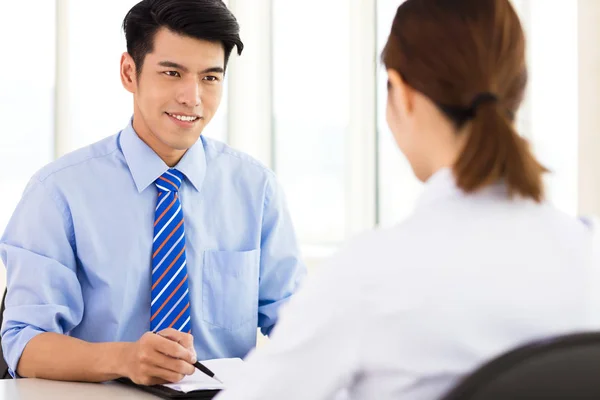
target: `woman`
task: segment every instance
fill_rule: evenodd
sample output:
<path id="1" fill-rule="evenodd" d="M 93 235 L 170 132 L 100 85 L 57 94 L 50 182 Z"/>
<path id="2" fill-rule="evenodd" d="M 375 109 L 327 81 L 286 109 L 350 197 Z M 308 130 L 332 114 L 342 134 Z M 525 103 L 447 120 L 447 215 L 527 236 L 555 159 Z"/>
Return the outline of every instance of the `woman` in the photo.
<path id="1" fill-rule="evenodd" d="M 387 120 L 399 147 L 419 179 L 427 184 L 412 216 L 394 228 L 368 234 L 350 243 L 288 304 L 269 344 L 249 356 L 244 376 L 218 400 L 249 399 L 274 400 L 326 399 L 345 386 L 353 399 L 436 399 L 484 362 L 516 346 L 550 336 L 598 328 L 600 313 L 588 284 L 592 276 L 592 230 L 580 221 L 561 213 L 544 201 L 543 174 L 547 171 L 532 155 L 525 141 L 516 133 L 513 122 L 526 87 L 525 45 L 522 27 L 509 0 L 407 0 L 399 7 L 382 58 L 389 74 Z"/>

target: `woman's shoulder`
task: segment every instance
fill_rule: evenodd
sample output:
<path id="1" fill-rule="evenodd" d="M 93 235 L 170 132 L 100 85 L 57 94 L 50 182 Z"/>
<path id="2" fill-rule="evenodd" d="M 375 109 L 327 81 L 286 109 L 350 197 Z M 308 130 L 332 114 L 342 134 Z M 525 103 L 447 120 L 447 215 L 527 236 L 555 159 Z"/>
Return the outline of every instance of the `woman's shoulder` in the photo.
<path id="1" fill-rule="evenodd" d="M 358 234 L 346 241 L 340 248 L 335 257 L 335 264 L 342 265 L 344 269 L 356 269 L 356 273 L 369 274 L 378 268 L 385 268 L 389 264 L 398 265 L 402 258 L 409 257 L 411 250 L 418 246 L 426 238 L 417 233 L 421 226 L 414 217 L 410 217 L 403 221 L 389 227 L 377 227 Z"/>

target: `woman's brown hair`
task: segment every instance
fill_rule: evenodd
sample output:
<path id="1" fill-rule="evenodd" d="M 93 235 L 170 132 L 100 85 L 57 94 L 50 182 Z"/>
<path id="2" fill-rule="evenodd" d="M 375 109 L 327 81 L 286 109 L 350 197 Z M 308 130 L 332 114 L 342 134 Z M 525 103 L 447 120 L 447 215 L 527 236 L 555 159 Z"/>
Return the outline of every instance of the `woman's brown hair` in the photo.
<path id="1" fill-rule="evenodd" d="M 544 195 L 542 176 L 546 170 L 533 156 L 525 139 L 518 135 L 514 127 L 514 118 L 523 98 L 527 80 L 525 57 L 525 39 L 519 19 L 509 0 L 406 0 L 398 9 L 382 58 L 386 68 L 396 70 L 406 83 L 432 100 L 446 116 L 460 128 L 466 123 L 470 124 L 466 143 L 453 168 L 458 186 L 465 192 L 472 192 L 501 179 L 505 182 L 511 195 L 515 194 L 541 201 Z"/>

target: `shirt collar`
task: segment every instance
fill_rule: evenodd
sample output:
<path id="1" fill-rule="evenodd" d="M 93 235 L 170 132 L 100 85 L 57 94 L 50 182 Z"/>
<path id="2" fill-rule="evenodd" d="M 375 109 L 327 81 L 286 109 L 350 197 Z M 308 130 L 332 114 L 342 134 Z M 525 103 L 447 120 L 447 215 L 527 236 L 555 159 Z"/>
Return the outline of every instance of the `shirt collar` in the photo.
<path id="1" fill-rule="evenodd" d="M 441 169 L 436 172 L 425 182 L 424 189 L 418 201 L 418 207 L 430 204 L 444 198 L 462 198 L 470 195 L 461 190 L 457 185 L 455 176 L 451 168 L 446 167 Z M 507 189 L 502 180 L 476 191 L 473 195 L 480 196 L 489 196 L 501 198 L 507 198 Z"/>
<path id="2" fill-rule="evenodd" d="M 454 175 L 450 168 L 442 168 L 436 172 L 425 182 L 423 191 L 418 201 L 418 206 L 427 205 L 442 197 L 446 197 L 456 195 L 463 195 L 462 191 L 457 187 Z"/>
<path id="3" fill-rule="evenodd" d="M 145 143 L 141 140 L 133 128 L 131 119 L 126 128 L 121 132 L 119 140 L 122 151 L 137 188 L 140 193 L 153 183 L 159 177 L 169 169 L 162 159 Z M 197 191 L 200 191 L 206 172 L 206 158 L 202 140 L 200 138 L 184 155 L 175 168 L 184 174 L 187 179 Z"/>

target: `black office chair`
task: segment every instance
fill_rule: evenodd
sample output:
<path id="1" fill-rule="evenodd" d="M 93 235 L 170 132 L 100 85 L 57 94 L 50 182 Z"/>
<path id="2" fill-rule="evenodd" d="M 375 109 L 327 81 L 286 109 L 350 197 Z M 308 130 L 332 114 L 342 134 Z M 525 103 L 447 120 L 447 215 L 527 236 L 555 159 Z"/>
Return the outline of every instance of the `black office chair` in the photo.
<path id="1" fill-rule="evenodd" d="M 573 334 L 522 346 L 506 353 L 485 364 L 467 377 L 445 396 L 441 400 L 478 400 L 563 399 L 571 400 L 586 399 L 600 399 L 600 332 Z"/>
<path id="2" fill-rule="evenodd" d="M 1 337 L 0 339 L 0 379 L 12 379 L 8 371 L 8 366 L 5 360 L 1 344 Z M 5 302 L 7 291 L 5 288 L 0 307 L 0 327 L 3 320 L 3 315 L 5 308 Z"/>

